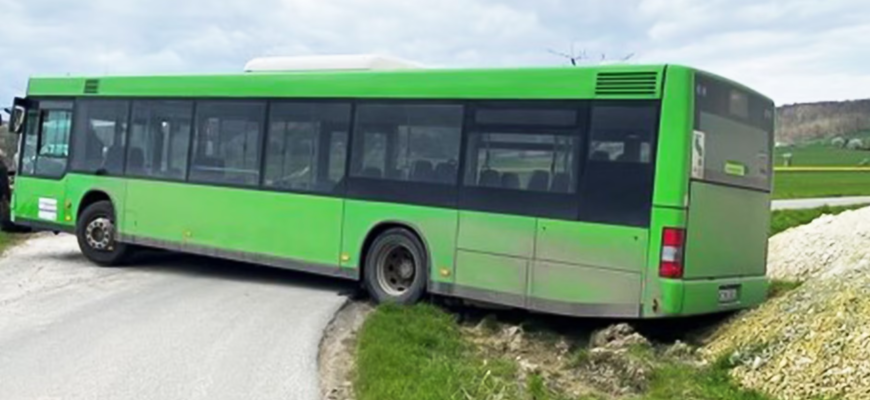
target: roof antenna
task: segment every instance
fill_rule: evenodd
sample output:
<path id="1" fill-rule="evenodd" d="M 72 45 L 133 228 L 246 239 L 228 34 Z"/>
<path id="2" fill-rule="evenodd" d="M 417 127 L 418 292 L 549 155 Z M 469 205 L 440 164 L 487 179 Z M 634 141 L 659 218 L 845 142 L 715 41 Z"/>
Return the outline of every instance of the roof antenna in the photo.
<path id="1" fill-rule="evenodd" d="M 576 43 L 572 42 L 570 48 L 570 54 L 568 53 L 558 51 L 551 49 L 547 49 L 548 52 L 554 55 L 565 58 L 569 60 L 572 66 L 577 66 L 579 61 L 580 63 L 587 58 L 586 54 L 586 50 L 584 50 L 578 54 L 575 51 L 575 44 Z"/>

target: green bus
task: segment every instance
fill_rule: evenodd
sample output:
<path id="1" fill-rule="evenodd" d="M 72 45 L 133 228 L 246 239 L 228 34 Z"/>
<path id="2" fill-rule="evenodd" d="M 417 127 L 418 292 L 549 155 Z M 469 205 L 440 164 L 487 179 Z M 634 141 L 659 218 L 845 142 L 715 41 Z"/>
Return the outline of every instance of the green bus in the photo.
<path id="1" fill-rule="evenodd" d="M 159 248 L 359 280 L 377 302 L 413 303 L 428 293 L 548 313 L 586 317 L 653 318 L 704 314 L 744 308 L 763 302 L 766 295 L 766 259 L 772 173 L 774 102 L 753 90 L 709 73 L 678 65 L 613 65 L 575 68 L 429 69 L 361 71 L 281 71 L 212 75 L 116 77 L 44 77 L 30 79 L 26 98 L 15 99 L 13 129 L 20 134 L 18 177 L 11 206 L 15 223 L 36 229 L 74 233 L 85 256 L 99 265 L 119 265 L 137 247 Z"/>

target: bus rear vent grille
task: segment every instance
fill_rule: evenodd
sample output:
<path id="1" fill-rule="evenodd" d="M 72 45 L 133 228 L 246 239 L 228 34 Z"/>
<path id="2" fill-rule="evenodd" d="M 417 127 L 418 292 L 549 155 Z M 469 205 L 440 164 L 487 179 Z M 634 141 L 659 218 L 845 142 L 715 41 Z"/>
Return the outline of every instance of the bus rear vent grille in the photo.
<path id="1" fill-rule="evenodd" d="M 655 95 L 658 83 L 658 72 L 650 71 L 652 72 L 603 72 L 598 74 L 596 85 L 596 94 L 603 96 L 619 96 L 642 95 Z"/>
<path id="2" fill-rule="evenodd" d="M 99 80 L 94 79 L 90 79 L 85 81 L 84 89 L 84 93 L 87 94 L 97 94 L 99 91 Z"/>

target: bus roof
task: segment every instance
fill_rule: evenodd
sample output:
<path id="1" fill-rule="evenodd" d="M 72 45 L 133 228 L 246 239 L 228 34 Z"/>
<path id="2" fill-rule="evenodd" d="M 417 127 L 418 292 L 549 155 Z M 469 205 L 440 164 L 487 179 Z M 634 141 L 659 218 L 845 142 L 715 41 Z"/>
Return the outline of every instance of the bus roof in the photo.
<path id="1" fill-rule="evenodd" d="M 666 68 L 687 68 L 679 65 L 610 65 L 575 67 L 487 68 L 473 69 L 411 69 L 363 71 L 310 71 L 183 75 L 44 77 L 32 77 L 29 82 L 28 95 L 36 97 L 78 97 L 82 96 L 131 97 L 193 97 L 224 98 L 254 97 L 267 98 L 393 98 L 446 99 L 586 99 L 601 98 L 624 99 L 660 99 Z"/>

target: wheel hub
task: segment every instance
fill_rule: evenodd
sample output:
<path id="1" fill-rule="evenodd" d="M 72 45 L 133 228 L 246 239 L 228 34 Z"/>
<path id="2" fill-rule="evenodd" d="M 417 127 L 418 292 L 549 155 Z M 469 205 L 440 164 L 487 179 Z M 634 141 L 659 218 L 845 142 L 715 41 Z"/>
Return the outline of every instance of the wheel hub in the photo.
<path id="1" fill-rule="evenodd" d="M 414 267 L 412 263 L 407 261 L 402 263 L 399 267 L 399 276 L 403 279 L 409 279 L 413 277 L 414 269 Z"/>
<path id="2" fill-rule="evenodd" d="M 392 296 L 400 296 L 410 289 L 415 279 L 416 274 L 415 261 L 414 257 L 407 248 L 401 245 L 394 245 L 393 247 L 383 252 L 377 265 L 377 275 L 379 286 L 386 292 Z"/>
<path id="3" fill-rule="evenodd" d="M 99 217 L 92 220 L 86 227 L 85 236 L 88 246 L 95 250 L 102 251 L 112 251 L 114 234 L 114 227 L 112 221 L 104 217 Z"/>

